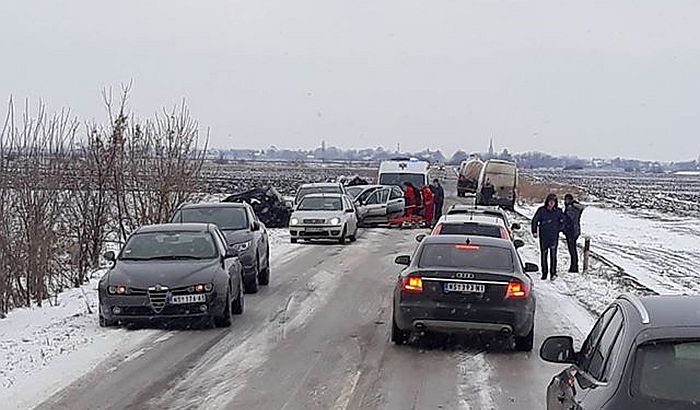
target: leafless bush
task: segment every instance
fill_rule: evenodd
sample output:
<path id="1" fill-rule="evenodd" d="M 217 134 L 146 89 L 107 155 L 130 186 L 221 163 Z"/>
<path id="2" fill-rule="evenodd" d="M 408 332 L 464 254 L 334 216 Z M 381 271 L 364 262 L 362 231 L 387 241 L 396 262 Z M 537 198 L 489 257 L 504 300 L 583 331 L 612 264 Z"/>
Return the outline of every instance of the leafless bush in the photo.
<path id="1" fill-rule="evenodd" d="M 0 131 L 0 317 L 13 307 L 39 304 L 66 287 L 82 285 L 98 265 L 105 242 L 111 237 L 123 240 L 140 225 L 166 222 L 177 207 L 194 195 L 206 145 L 200 149 L 199 125 L 191 116 L 185 103 L 170 111 L 165 111 L 147 120 L 139 120 L 127 113 L 129 88 L 125 87 L 115 107 L 109 93 L 104 93 L 109 119 L 108 125 L 86 124 L 83 138 L 79 138 L 79 123 L 65 110 L 53 116 L 48 116 L 42 103 L 32 112 L 27 105 L 20 119 L 16 119 L 14 104 L 10 101 L 6 118 Z"/>

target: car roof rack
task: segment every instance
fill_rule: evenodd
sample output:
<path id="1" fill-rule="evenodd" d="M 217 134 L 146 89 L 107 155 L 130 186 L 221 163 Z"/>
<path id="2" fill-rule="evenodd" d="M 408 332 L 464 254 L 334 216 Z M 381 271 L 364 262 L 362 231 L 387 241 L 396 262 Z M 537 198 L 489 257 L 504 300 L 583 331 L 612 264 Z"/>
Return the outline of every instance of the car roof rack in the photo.
<path id="1" fill-rule="evenodd" d="M 650 324 L 650 317 L 648 312 L 645 307 L 641 301 L 637 296 L 630 294 L 623 294 L 619 296 L 619 299 L 626 300 L 636 308 L 640 314 L 643 324 Z"/>

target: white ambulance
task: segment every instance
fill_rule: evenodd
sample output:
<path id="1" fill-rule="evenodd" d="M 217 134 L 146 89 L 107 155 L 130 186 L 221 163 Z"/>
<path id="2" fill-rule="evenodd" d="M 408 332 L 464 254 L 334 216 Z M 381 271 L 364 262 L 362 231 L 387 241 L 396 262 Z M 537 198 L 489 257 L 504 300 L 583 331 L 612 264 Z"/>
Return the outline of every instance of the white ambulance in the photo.
<path id="1" fill-rule="evenodd" d="M 423 185 L 429 185 L 429 163 L 415 158 L 393 158 L 395 159 L 381 162 L 379 170 L 377 183 L 383 185 L 394 185 L 403 188 L 404 182 L 409 182 L 418 188 Z"/>

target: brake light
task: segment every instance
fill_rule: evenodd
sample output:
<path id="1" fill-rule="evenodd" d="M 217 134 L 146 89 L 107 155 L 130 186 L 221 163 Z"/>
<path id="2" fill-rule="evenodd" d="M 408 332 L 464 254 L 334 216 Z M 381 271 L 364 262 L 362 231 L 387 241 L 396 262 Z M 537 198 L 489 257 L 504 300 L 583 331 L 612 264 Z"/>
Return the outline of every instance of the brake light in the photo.
<path id="1" fill-rule="evenodd" d="M 528 291 L 527 286 L 519 282 L 509 282 L 507 287 L 506 294 L 506 298 L 513 299 L 523 299 L 528 297 Z"/>
<path id="2" fill-rule="evenodd" d="M 456 246 L 455 244 L 455 249 L 462 250 L 478 250 L 480 249 L 479 246 L 473 245 L 457 244 Z"/>
<path id="3" fill-rule="evenodd" d="M 433 229 L 431 233 L 431 235 L 439 235 L 442 229 L 442 224 L 437 224 Z"/>
<path id="4" fill-rule="evenodd" d="M 504 239 L 510 239 L 510 237 L 507 230 L 505 228 L 501 227 L 500 226 L 500 230 L 501 238 Z"/>
<path id="5" fill-rule="evenodd" d="M 402 291 L 410 293 L 421 293 L 423 290 L 422 282 L 422 278 L 420 277 L 409 276 L 402 279 Z"/>

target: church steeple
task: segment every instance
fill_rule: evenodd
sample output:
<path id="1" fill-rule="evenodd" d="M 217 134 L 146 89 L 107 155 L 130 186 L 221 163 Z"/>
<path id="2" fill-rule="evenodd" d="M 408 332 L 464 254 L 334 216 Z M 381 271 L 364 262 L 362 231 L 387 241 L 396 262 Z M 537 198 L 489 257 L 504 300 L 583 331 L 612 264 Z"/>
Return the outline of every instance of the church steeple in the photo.
<path id="1" fill-rule="evenodd" d="M 494 150 L 493 142 L 493 138 L 490 138 L 490 141 L 488 153 L 489 157 L 494 157 L 495 153 Z"/>

